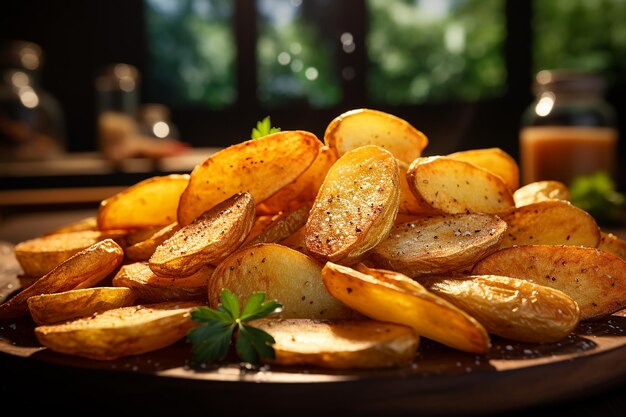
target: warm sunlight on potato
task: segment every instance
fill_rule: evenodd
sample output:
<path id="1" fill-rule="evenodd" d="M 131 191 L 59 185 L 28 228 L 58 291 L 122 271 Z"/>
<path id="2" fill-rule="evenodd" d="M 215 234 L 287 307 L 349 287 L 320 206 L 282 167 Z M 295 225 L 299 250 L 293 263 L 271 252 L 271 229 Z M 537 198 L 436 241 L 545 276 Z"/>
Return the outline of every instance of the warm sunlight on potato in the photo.
<path id="1" fill-rule="evenodd" d="M 611 253 L 625 260 L 626 260 L 626 242 L 622 239 L 611 233 L 601 232 L 601 240 L 598 249 Z"/>
<path id="2" fill-rule="evenodd" d="M 557 181 L 550 180 L 548 181 L 540 181 L 531 183 L 524 186 L 515 191 L 513 195 L 516 207 L 519 207 L 546 200 L 561 200 L 570 201 L 571 197 L 568 187 L 564 184 Z"/>
<path id="3" fill-rule="evenodd" d="M 147 261 L 153 254 L 158 246 L 174 235 L 180 229 L 180 225 L 177 223 L 173 223 L 161 228 L 146 239 L 131 245 L 125 248 L 125 255 L 128 260 L 133 262 L 142 261 Z"/>
<path id="4" fill-rule="evenodd" d="M 499 148 L 487 148 L 485 149 L 474 149 L 457 152 L 447 155 L 447 157 L 471 163 L 487 170 L 497 175 L 502 178 L 511 193 L 519 188 L 519 168 L 516 161 L 508 154 Z"/>

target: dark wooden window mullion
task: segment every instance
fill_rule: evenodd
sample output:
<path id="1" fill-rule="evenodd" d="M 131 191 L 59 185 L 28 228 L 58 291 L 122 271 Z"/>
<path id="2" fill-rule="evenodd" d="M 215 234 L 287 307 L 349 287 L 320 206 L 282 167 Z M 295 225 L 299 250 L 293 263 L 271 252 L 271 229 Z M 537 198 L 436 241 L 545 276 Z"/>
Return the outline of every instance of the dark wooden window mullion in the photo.
<path id="1" fill-rule="evenodd" d="M 348 80 L 342 76 L 342 86 L 344 97 L 343 104 L 347 107 L 362 107 L 366 101 L 366 84 L 367 56 L 365 46 L 365 39 L 367 32 L 367 13 L 365 0 L 344 0 L 337 3 L 342 24 L 342 32 L 347 32 L 352 34 L 354 38 L 355 48 L 354 52 L 350 53 L 339 52 L 341 57 L 339 63 L 340 71 L 345 69 L 354 71 L 354 78 Z"/>
<path id="2" fill-rule="evenodd" d="M 532 0 L 522 0 L 520 1 L 505 1 L 506 25 L 507 31 L 505 51 L 507 74 L 507 98 L 512 102 L 523 104 L 527 102 L 530 98 L 530 87 L 532 80 L 532 49 L 533 45 L 532 26 Z"/>
<path id="3" fill-rule="evenodd" d="M 243 111 L 248 114 L 255 112 L 258 107 L 257 90 L 257 59 L 256 55 L 257 35 L 257 24 L 256 1 L 252 0 L 235 0 L 234 19 L 234 27 L 237 51 L 236 65 L 237 95 L 237 105 L 239 111 Z"/>

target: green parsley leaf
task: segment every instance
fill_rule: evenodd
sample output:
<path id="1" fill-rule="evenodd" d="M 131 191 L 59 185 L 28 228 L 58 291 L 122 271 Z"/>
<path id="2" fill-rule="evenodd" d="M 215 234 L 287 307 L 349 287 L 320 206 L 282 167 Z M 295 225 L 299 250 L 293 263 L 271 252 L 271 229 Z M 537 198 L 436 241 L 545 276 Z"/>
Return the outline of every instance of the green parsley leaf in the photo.
<path id="1" fill-rule="evenodd" d="M 251 135 L 251 139 L 257 139 L 264 136 L 271 134 L 276 133 L 281 131 L 281 129 L 276 127 L 271 127 L 271 121 L 270 116 L 266 116 L 262 121 L 257 122 L 256 127 L 252 129 Z"/>
<path id="2" fill-rule="evenodd" d="M 620 217 L 621 211 L 626 202 L 626 197 L 622 194 L 616 191 L 616 185 L 607 172 L 600 171 L 590 175 L 576 176 L 570 185 L 570 191 L 572 199 L 572 204 L 586 211 L 594 217 L 599 224 L 603 225 L 612 225 L 618 222 Z"/>
<path id="3" fill-rule="evenodd" d="M 202 324 L 188 332 L 187 341 L 193 344 L 192 351 L 194 364 L 210 363 L 224 359 L 228 352 L 233 336 L 236 331 L 236 350 L 240 358 L 244 361 L 255 365 L 259 363 L 262 358 L 273 359 L 275 354 L 272 346 L 275 342 L 271 335 L 260 329 L 244 324 L 244 322 L 263 317 L 278 311 L 283 307 L 276 301 L 270 301 L 264 302 L 266 295 L 261 292 L 255 292 L 248 299 L 242 312 L 236 295 L 224 288 L 220 295 L 221 304 L 215 309 L 200 307 L 191 312 L 192 320 Z"/>

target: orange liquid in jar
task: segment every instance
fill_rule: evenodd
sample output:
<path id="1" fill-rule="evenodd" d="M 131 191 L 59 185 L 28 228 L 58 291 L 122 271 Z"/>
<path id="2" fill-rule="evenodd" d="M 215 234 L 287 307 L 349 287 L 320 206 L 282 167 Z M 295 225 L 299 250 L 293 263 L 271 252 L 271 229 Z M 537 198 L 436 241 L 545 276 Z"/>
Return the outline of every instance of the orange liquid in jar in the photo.
<path id="1" fill-rule="evenodd" d="M 589 174 L 602 170 L 613 176 L 615 171 L 615 160 L 617 149 L 617 132 L 614 128 L 578 127 L 552 127 L 541 126 L 523 128 L 520 133 L 520 159 L 523 184 L 543 180 L 556 180 L 568 185 L 575 176 Z"/>

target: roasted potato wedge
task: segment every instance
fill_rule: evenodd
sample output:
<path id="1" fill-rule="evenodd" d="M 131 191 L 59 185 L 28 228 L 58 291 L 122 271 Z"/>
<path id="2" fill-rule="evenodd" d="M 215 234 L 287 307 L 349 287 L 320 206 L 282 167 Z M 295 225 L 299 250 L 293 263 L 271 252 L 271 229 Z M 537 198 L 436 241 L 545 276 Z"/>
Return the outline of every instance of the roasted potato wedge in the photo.
<path id="1" fill-rule="evenodd" d="M 176 217 L 179 199 L 189 182 L 189 175 L 172 174 L 167 176 L 153 177 L 142 181 L 103 201 L 98 211 L 97 222 L 100 230 L 119 229 L 131 229 L 155 226 L 164 226 L 176 221 Z"/>
<path id="2" fill-rule="evenodd" d="M 249 192 L 257 202 L 264 201 L 285 186 L 291 183 L 311 165 L 318 155 L 321 143 L 312 133 L 301 131 L 284 131 L 234 145 L 214 154 L 192 171 L 189 185 L 181 196 L 178 211 L 178 223 L 184 226 L 189 224 L 197 217 L 220 202 L 234 194 L 242 192 Z"/>
<path id="3" fill-rule="evenodd" d="M 136 299 L 136 295 L 131 289 L 127 288 L 98 287 L 72 290 L 53 294 L 44 294 L 31 297 L 27 299 L 28 307 L 33 320 L 39 325 L 50 324 L 74 319 L 89 316 L 96 313 L 101 313 L 108 310 L 132 305 Z"/>
<path id="4" fill-rule="evenodd" d="M 437 214 L 439 212 L 422 200 L 418 200 L 412 192 L 408 182 L 407 173 L 409 165 L 402 161 L 398 160 L 399 174 L 399 184 L 400 198 L 398 214 L 417 215 Z"/>
<path id="5" fill-rule="evenodd" d="M 264 291 L 269 299 L 277 299 L 284 305 L 280 316 L 286 318 L 333 319 L 354 318 L 354 313 L 330 295 L 322 283 L 320 265 L 304 254 L 277 244 L 265 243 L 241 249 L 232 254 L 217 267 L 209 281 L 208 290 L 209 303 L 213 308 L 219 305 L 221 289 L 227 288 L 243 300 L 248 298 L 253 292 Z"/>
<path id="6" fill-rule="evenodd" d="M 270 363 L 282 365 L 310 365 L 334 369 L 395 367 L 408 365 L 415 356 L 419 342 L 419 338 L 410 327 L 370 320 L 341 320 L 337 321 L 300 319 L 258 319 L 250 324 L 270 334 L 276 342 L 273 346 L 276 357 Z"/>
<path id="7" fill-rule="evenodd" d="M 462 278 L 428 278 L 420 282 L 430 291 L 440 296 L 478 320 L 489 333 L 510 339 L 533 343 L 543 343 L 556 342 L 566 337 L 578 325 L 580 313 L 577 303 L 563 292 L 527 281 L 508 277 L 488 275 L 489 276 L 470 276 Z"/>
<path id="8" fill-rule="evenodd" d="M 129 230 L 125 237 L 126 245 L 131 246 L 142 242 L 152 237 L 154 234 L 163 229 L 163 226 L 148 226 L 150 227 L 141 228 L 137 229 Z"/>
<path id="9" fill-rule="evenodd" d="M 175 234 L 180 229 L 180 225 L 177 223 L 173 223 L 161 228 L 155 233 L 148 238 L 144 240 L 131 245 L 126 248 L 125 251 L 126 258 L 130 261 L 136 262 L 149 260 L 154 253 L 157 247 Z"/>
<path id="10" fill-rule="evenodd" d="M 300 229 L 304 227 L 307 221 L 309 214 L 310 205 L 308 204 L 291 212 L 278 216 L 257 235 L 252 239 L 246 242 L 244 246 L 251 246 L 260 243 L 277 243 L 287 238 Z"/>
<path id="11" fill-rule="evenodd" d="M 472 271 L 472 275 L 494 275 L 514 277 L 560 290 L 576 301 L 580 309 L 580 320 L 596 319 L 607 316 L 626 307 L 626 261 L 612 254 L 593 248 L 566 246 L 538 245 L 534 246 L 520 246 L 503 249 L 488 256 L 476 264 Z"/>
<path id="12" fill-rule="evenodd" d="M 502 248 L 517 245 L 565 245 L 597 247 L 600 242 L 600 231 L 593 217 L 586 212 L 574 206 L 570 202 L 559 200 L 546 200 L 513 209 L 505 214 L 501 214 L 502 219 L 507 223 L 508 229 L 501 246 Z"/>
<path id="13" fill-rule="evenodd" d="M 307 252 L 320 261 L 331 261 L 346 264 L 353 264 L 365 257 L 369 251 L 387 237 L 397 215 L 400 198 L 398 168 L 396 160 L 391 153 L 377 146 L 369 145 L 352 150 L 343 155 L 330 169 L 313 205 L 306 225 L 305 242 Z"/>
<path id="14" fill-rule="evenodd" d="M 378 267 L 394 270 L 413 278 L 428 274 L 436 274 L 462 270 L 472 266 L 483 257 L 498 250 L 507 229 L 507 224 L 495 215 L 481 214 L 458 214 L 428 217 L 417 221 L 394 226 L 387 239 L 376 247 L 369 258 Z"/>
<path id="15" fill-rule="evenodd" d="M 202 304 L 195 302 L 181 302 L 177 301 L 157 304 L 126 307 L 110 310 L 87 318 L 83 318 L 61 324 L 41 326 L 35 329 L 35 335 L 41 344 L 56 352 L 80 356 L 98 360 L 111 360 L 130 355 L 136 355 L 166 347 L 183 338 L 189 330 L 197 325 L 191 319 L 191 311 Z"/>
<path id="16" fill-rule="evenodd" d="M 27 301 L 30 297 L 43 294 L 49 294 L 90 287 L 98 283 L 120 265 L 124 257 L 122 248 L 111 239 L 107 239 L 91 246 L 77 253 L 53 269 L 47 274 L 40 278 L 31 285 L 0 306 L 0 319 L 19 317 L 29 314 Z"/>
<path id="17" fill-rule="evenodd" d="M 339 157 L 356 148 L 368 145 L 375 145 L 387 149 L 397 158 L 407 163 L 411 163 L 415 159 L 421 156 L 421 153 L 428 143 L 427 137 L 404 120 L 393 115 L 379 111 L 367 109 L 357 109 L 342 114 L 334 119 L 328 126 L 325 132 L 324 139 L 325 144 L 336 152 Z"/>
<path id="18" fill-rule="evenodd" d="M 599 246 L 598 244 L 598 249 L 611 253 L 625 260 L 626 260 L 626 242 L 615 235 L 610 233 L 601 232 L 601 238 Z"/>
<path id="19" fill-rule="evenodd" d="M 437 156 L 417 159 L 410 165 L 407 175 L 409 185 L 417 200 L 425 202 L 440 213 L 502 213 L 515 206 L 512 195 L 503 179 L 489 171 L 467 162 L 446 157 Z"/>
<path id="20" fill-rule="evenodd" d="M 257 206 L 257 214 L 275 214 L 275 213 L 292 211 L 309 202 L 314 200 L 323 182 L 328 171 L 337 159 L 336 154 L 326 146 L 322 146 L 316 159 L 307 170 L 291 183 L 285 186 L 273 195 Z"/>
<path id="21" fill-rule="evenodd" d="M 47 233 L 44 236 L 55 234 L 64 233 L 76 232 L 83 231 L 94 231 L 98 230 L 97 224 L 97 220 L 95 216 L 91 216 L 79 220 L 75 222 L 62 226 Z"/>
<path id="22" fill-rule="evenodd" d="M 301 227 L 301 228 L 297 230 L 289 236 L 278 243 L 282 245 L 290 248 L 302 253 L 306 254 L 305 241 L 305 227 Z"/>
<path id="23" fill-rule="evenodd" d="M 546 200 L 560 200 L 571 201 L 571 196 L 568 187 L 559 181 L 541 181 L 530 183 L 516 190 L 513 194 L 516 207 L 520 207 Z"/>
<path id="24" fill-rule="evenodd" d="M 475 149 L 456 152 L 446 156 L 450 158 L 463 161 L 468 162 L 485 169 L 493 173 L 502 178 L 511 193 L 519 188 L 519 168 L 516 161 L 510 155 L 499 148 L 488 148 L 484 149 Z"/>
<path id="25" fill-rule="evenodd" d="M 240 193 L 229 198 L 215 206 L 196 219 L 189 225 L 183 227 L 157 248 L 149 261 L 149 267 L 157 275 L 166 277 L 189 276 L 201 269 L 203 265 L 217 264 L 240 246 L 247 236 L 255 220 L 255 201 L 249 193 Z"/>
<path id="26" fill-rule="evenodd" d="M 373 319 L 411 326 L 417 334 L 457 349 L 478 354 L 486 353 L 490 347 L 490 339 L 484 327 L 473 318 L 447 301 L 429 292 L 422 286 L 404 275 L 392 271 L 372 270 L 361 264 L 358 267 L 361 272 L 347 267 L 328 262 L 322 270 L 323 281 L 329 293 L 353 309 Z"/>
<path id="27" fill-rule="evenodd" d="M 138 300 L 143 303 L 151 303 L 180 300 L 202 300 L 207 298 L 207 286 L 211 275 L 215 268 L 211 266 L 203 266 L 200 270 L 189 276 L 173 277 L 160 277 L 154 274 L 154 273 L 145 262 L 138 262 L 122 266 L 113 279 L 112 284 L 116 287 L 126 287 L 132 289 L 137 296 Z"/>
<path id="28" fill-rule="evenodd" d="M 15 255 L 23 270 L 25 275 L 38 278 L 48 273 L 54 268 L 75 254 L 91 246 L 100 241 L 111 238 L 123 246 L 125 231 L 117 230 L 105 231 L 107 232 L 95 231 L 85 231 L 62 233 L 44 236 L 24 241 L 15 246 Z"/>

